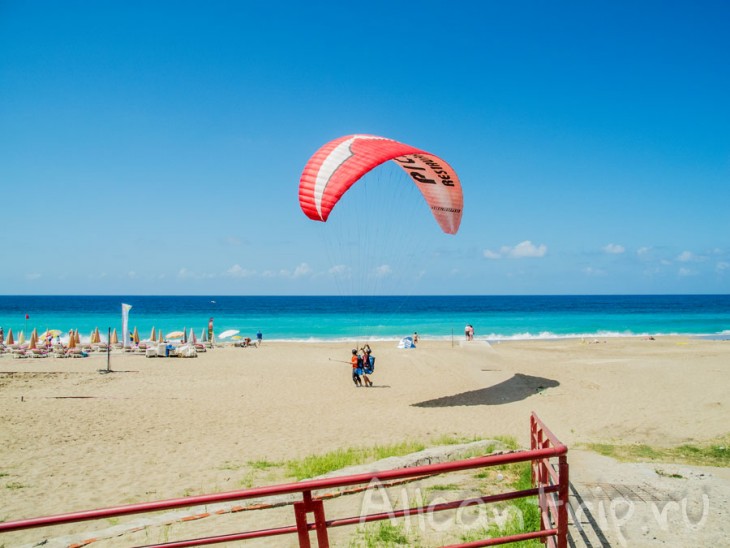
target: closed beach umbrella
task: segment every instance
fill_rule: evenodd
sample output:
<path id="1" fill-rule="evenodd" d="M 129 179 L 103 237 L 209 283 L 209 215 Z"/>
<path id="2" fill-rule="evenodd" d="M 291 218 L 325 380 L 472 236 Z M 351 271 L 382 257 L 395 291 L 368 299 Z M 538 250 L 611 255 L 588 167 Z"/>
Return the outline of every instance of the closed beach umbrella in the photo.
<path id="1" fill-rule="evenodd" d="M 73 330 L 72 329 L 69 333 L 69 338 L 68 347 L 69 349 L 76 348 L 76 343 L 75 334 Z"/>
<path id="2" fill-rule="evenodd" d="M 183 332 L 183 343 L 187 343 L 188 342 L 187 337 L 187 329 L 188 328 L 184 327 Z"/>
<path id="3" fill-rule="evenodd" d="M 95 337 L 95 341 L 96 343 L 100 343 L 101 342 L 101 338 L 99 329 L 100 328 L 96 327 L 94 335 Z"/>
<path id="4" fill-rule="evenodd" d="M 156 339 L 156 330 L 153 326 L 151 332 L 149 341 L 155 341 Z"/>
<path id="5" fill-rule="evenodd" d="M 118 336 L 116 328 L 114 328 L 113 332 L 112 330 L 111 341 L 109 341 L 113 344 L 118 344 Z"/>
<path id="6" fill-rule="evenodd" d="M 75 344 L 78 345 L 82 342 L 81 341 L 79 331 L 77 328 L 74 332 Z"/>
<path id="7" fill-rule="evenodd" d="M 193 328 L 191 328 L 190 333 L 190 341 L 194 344 L 198 343 L 197 342 L 197 339 L 195 334 Z"/>
<path id="8" fill-rule="evenodd" d="M 22 329 L 19 335 L 18 343 L 22 345 L 23 344 L 24 344 L 26 340 L 24 332 Z"/>
<path id="9" fill-rule="evenodd" d="M 11 327 L 8 331 L 6 342 L 7 345 L 13 345 L 15 341 L 14 341 L 12 329 Z"/>
<path id="10" fill-rule="evenodd" d="M 201 333 L 201 341 L 206 342 L 207 342 L 207 332 L 204 328 L 203 331 Z"/>
<path id="11" fill-rule="evenodd" d="M 163 332 L 160 328 L 158 335 L 158 342 L 160 343 L 164 342 L 164 339 Z"/>
<path id="12" fill-rule="evenodd" d="M 31 335 L 29 346 L 29 349 L 36 349 L 37 341 L 37 333 L 35 329 L 34 329 Z"/>
<path id="13" fill-rule="evenodd" d="M 140 339 L 139 338 L 138 330 L 136 326 L 135 325 L 133 332 L 132 338 L 135 344 L 138 344 Z"/>

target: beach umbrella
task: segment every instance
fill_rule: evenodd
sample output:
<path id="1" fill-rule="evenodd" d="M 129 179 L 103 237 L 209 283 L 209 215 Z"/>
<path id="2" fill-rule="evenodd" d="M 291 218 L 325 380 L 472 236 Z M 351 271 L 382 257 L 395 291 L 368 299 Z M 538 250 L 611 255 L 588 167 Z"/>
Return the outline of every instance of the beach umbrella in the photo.
<path id="1" fill-rule="evenodd" d="M 101 342 L 101 338 L 99 329 L 97 326 L 94 333 L 95 341 L 97 344 Z"/>
<path id="2" fill-rule="evenodd" d="M 82 342 L 81 341 L 79 331 L 77 328 L 74 332 L 75 344 L 78 345 Z"/>
<path id="3" fill-rule="evenodd" d="M 206 342 L 207 342 L 208 338 L 207 337 L 207 332 L 204 328 L 201 333 L 201 341 Z"/>
<path id="4" fill-rule="evenodd" d="M 69 333 L 69 338 L 68 347 L 69 349 L 76 348 L 76 341 L 75 334 L 73 330 L 72 329 Z"/>
<path id="5" fill-rule="evenodd" d="M 168 333 L 165 338 L 171 339 L 183 338 L 184 334 L 182 331 L 175 331 Z"/>
<path id="6" fill-rule="evenodd" d="M 114 328 L 112 332 L 111 339 L 110 343 L 111 342 L 113 344 L 118 344 L 118 336 L 116 328 Z"/>
<path id="7" fill-rule="evenodd" d="M 138 344 L 140 339 L 139 338 L 138 330 L 136 326 L 135 326 L 133 331 L 132 338 L 133 342 L 136 344 Z"/>
<path id="8" fill-rule="evenodd" d="M 160 328 L 158 335 L 158 342 L 160 343 L 164 342 L 164 338 L 162 330 Z"/>
<path id="9" fill-rule="evenodd" d="M 37 343 L 37 333 L 35 328 L 31 334 L 31 336 L 29 345 L 29 349 L 36 349 Z"/>
<path id="10" fill-rule="evenodd" d="M 151 332 L 149 340 L 151 341 L 155 341 L 157 337 L 156 336 L 156 331 L 154 326 L 153 325 Z"/>
<path id="11" fill-rule="evenodd" d="M 6 342 L 7 345 L 13 345 L 15 341 L 14 341 L 12 329 L 11 327 L 8 331 Z"/>
<path id="12" fill-rule="evenodd" d="M 223 339 L 226 338 L 230 337 L 239 333 L 241 331 L 237 330 L 231 329 L 223 332 L 219 334 L 219 338 Z"/>
<path id="13" fill-rule="evenodd" d="M 183 343 L 187 343 L 188 342 L 187 337 L 187 329 L 186 326 L 183 330 Z"/>
<path id="14" fill-rule="evenodd" d="M 26 342 L 26 338 L 24 333 L 25 332 L 21 330 L 20 335 L 19 333 L 18 343 L 22 345 L 23 344 Z"/>
<path id="15" fill-rule="evenodd" d="M 196 344 L 197 343 L 197 339 L 195 334 L 193 328 L 191 328 L 190 333 L 189 340 L 194 344 Z"/>

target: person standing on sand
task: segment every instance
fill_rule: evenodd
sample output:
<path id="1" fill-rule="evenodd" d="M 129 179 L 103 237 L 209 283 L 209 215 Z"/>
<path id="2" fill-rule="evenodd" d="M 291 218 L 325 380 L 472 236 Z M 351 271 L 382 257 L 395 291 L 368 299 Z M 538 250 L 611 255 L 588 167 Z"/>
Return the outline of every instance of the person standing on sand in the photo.
<path id="1" fill-rule="evenodd" d="M 371 357 L 371 351 L 369 345 L 366 345 L 362 359 L 363 374 L 363 378 L 365 382 L 365 386 L 374 386 L 368 375 L 372 374 L 374 370 L 372 365 L 374 364 L 374 358 Z"/>
<path id="2" fill-rule="evenodd" d="M 353 348 L 352 353 L 351 361 L 352 365 L 352 379 L 354 383 L 357 387 L 361 387 L 362 383 L 360 375 L 362 374 L 362 358 L 358 354 L 357 350 Z"/>
<path id="3" fill-rule="evenodd" d="M 256 336 L 257 340 L 257 346 L 260 346 L 262 342 L 263 336 L 261 331 L 260 328 L 257 332 Z"/>

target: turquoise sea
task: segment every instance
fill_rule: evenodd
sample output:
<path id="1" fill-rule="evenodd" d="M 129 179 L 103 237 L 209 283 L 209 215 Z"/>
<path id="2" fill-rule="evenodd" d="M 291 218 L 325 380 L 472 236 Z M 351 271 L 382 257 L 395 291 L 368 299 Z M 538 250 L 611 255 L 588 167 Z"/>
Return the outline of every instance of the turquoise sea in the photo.
<path id="1" fill-rule="evenodd" d="M 422 338 L 443 339 L 462 337 L 465 324 L 474 325 L 476 339 L 500 340 L 573 337 L 665 335 L 674 334 L 730 339 L 730 295 L 616 295 L 610 296 L 372 296 L 365 297 L 305 296 L 0 296 L 0 323 L 6 334 L 10 328 L 16 337 L 20 331 L 58 329 L 64 333 L 76 328 L 86 338 L 97 326 L 104 336 L 109 328 L 121 331 L 121 304 L 130 304 L 129 329 L 137 327 L 142 338 L 147 337 L 153 327 L 167 332 L 192 328 L 199 337 L 210 319 L 214 318 L 214 331 L 239 330 L 242 336 L 253 336 L 260 328 L 265 340 L 316 341 L 400 339 L 417 331 Z"/>

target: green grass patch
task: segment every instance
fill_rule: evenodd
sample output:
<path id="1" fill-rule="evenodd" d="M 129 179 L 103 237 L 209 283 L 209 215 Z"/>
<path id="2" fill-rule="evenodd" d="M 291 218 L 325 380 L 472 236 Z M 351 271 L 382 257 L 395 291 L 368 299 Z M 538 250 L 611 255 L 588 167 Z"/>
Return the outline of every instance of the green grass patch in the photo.
<path id="1" fill-rule="evenodd" d="M 499 442 L 503 444 L 506 450 L 510 451 L 514 451 L 520 448 L 516 440 L 513 436 L 495 436 L 494 439 Z"/>
<path id="2" fill-rule="evenodd" d="M 370 447 L 355 447 L 335 450 L 321 455 L 312 455 L 304 458 L 286 462 L 286 470 L 288 475 L 299 480 L 319 476 L 343 468 L 394 456 L 401 456 L 420 451 L 426 448 L 423 442 L 407 441 L 402 443 Z"/>
<path id="3" fill-rule="evenodd" d="M 475 437 L 441 436 L 428 444 L 413 440 L 392 444 L 369 447 L 353 447 L 335 450 L 321 455 L 313 455 L 283 463 L 286 469 L 286 474 L 299 480 L 315 477 L 350 466 L 358 465 L 395 456 L 402 456 L 421 451 L 431 446 L 446 445 L 454 445 L 481 441 L 481 438 Z M 460 457 L 466 458 L 488 454 L 494 451 L 495 447 L 491 445 L 486 448 L 476 449 Z M 509 438 L 495 438 L 511 449 L 517 447 L 516 440 Z M 281 466 L 277 463 L 272 465 Z"/>
<path id="4" fill-rule="evenodd" d="M 261 459 L 263 460 L 249 461 L 248 466 L 256 470 L 268 470 L 274 468 L 282 467 L 284 463 L 278 462 L 273 462 Z"/>
<path id="5" fill-rule="evenodd" d="M 644 462 L 654 462 L 658 461 L 703 466 L 730 467 L 730 434 L 706 444 L 684 444 L 676 447 L 664 448 L 653 447 L 645 444 L 619 445 L 615 444 L 599 443 L 583 444 L 585 448 L 605 456 L 611 457 L 621 461 Z"/>
<path id="6" fill-rule="evenodd" d="M 427 489 L 437 491 L 447 491 L 456 490 L 460 489 L 460 486 L 456 484 L 450 483 L 452 484 L 439 484 L 431 486 Z"/>
<path id="7" fill-rule="evenodd" d="M 402 524 L 394 524 L 389 521 L 383 521 L 375 525 L 369 525 L 357 531 L 357 537 L 350 542 L 349 546 L 352 548 L 393 548 L 397 546 L 419 546 L 417 540 L 409 535 Z"/>

